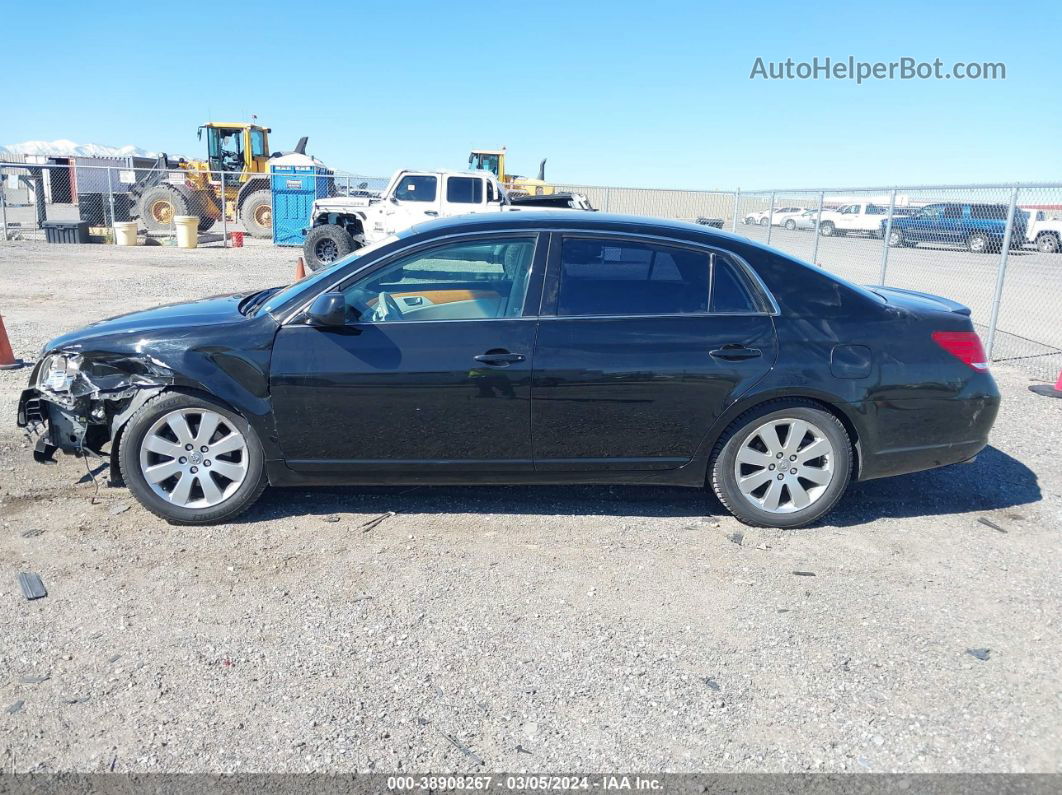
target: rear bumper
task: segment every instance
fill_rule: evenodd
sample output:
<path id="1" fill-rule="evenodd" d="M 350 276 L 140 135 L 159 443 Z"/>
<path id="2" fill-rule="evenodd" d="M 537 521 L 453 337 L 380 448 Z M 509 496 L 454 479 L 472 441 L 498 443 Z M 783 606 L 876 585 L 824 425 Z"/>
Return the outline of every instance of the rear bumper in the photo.
<path id="1" fill-rule="evenodd" d="M 867 432 L 860 432 L 860 481 L 910 473 L 967 461 L 977 455 L 988 443 L 988 436 L 998 412 L 1000 400 L 998 393 L 959 399 L 907 399 L 869 402 L 864 406 Z"/>

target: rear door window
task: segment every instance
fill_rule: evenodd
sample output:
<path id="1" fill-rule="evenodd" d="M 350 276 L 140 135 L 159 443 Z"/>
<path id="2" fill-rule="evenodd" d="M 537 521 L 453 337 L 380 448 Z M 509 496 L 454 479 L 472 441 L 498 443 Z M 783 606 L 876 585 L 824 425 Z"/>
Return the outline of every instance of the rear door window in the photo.
<path id="1" fill-rule="evenodd" d="M 588 238 L 563 238 L 557 314 L 564 316 L 607 315 L 649 315 L 703 313 L 708 309 L 710 273 L 709 257 L 706 252 L 639 242 Z"/>
<path id="2" fill-rule="evenodd" d="M 447 180 L 446 199 L 448 203 L 479 204 L 483 202 L 483 180 L 476 177 L 449 177 Z"/>
<path id="3" fill-rule="evenodd" d="M 561 250 L 557 310 L 558 316 L 657 315 L 703 314 L 707 312 L 744 313 L 760 311 L 746 279 L 726 256 L 696 249 L 626 240 L 564 237 Z"/>

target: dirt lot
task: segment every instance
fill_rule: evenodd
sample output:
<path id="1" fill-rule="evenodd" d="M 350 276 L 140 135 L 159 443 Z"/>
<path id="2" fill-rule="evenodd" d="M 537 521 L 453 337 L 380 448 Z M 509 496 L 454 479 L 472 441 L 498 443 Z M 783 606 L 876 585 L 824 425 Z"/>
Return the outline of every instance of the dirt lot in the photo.
<path id="1" fill-rule="evenodd" d="M 1000 366 L 995 371 L 1006 398 L 991 446 L 974 464 L 855 486 L 826 524 L 794 532 L 744 529 L 703 492 L 658 488 L 365 488 L 272 491 L 236 524 L 207 528 L 171 528 L 138 507 L 124 489 L 94 488 L 83 460 L 36 466 L 13 418 L 27 371 L 0 373 L 0 767 L 18 771 L 644 770 L 753 771 L 1062 771 L 1061 640 L 1062 402 L 1029 394 L 1025 373 Z M 85 248 L 19 243 L 0 246 L 0 306 L 17 353 L 31 359 L 53 334 L 124 310 L 289 279 L 295 252 Z M 39 571 L 50 593 L 28 603 L 15 582 L 19 571 Z M 366 530 L 365 523 L 392 510 L 397 514 Z"/>

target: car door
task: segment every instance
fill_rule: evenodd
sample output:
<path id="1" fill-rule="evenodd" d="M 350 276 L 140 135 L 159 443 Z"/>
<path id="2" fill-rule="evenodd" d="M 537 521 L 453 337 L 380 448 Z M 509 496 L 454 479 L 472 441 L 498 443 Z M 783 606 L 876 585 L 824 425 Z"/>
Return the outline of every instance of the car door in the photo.
<path id="1" fill-rule="evenodd" d="M 942 218 L 944 205 L 938 204 L 925 206 L 903 223 L 903 233 L 905 238 L 912 241 L 933 241 L 938 240 L 938 226 Z"/>
<path id="2" fill-rule="evenodd" d="M 454 175 L 445 177 L 445 190 L 442 211 L 444 215 L 459 215 L 469 213 L 481 212 L 486 209 L 485 180 L 480 176 Z"/>
<path id="3" fill-rule="evenodd" d="M 769 370 L 777 353 L 771 309 L 745 267 L 727 252 L 648 238 L 554 233 L 552 240 L 532 378 L 532 433 L 536 471 L 658 470 L 679 468 L 692 458 L 704 434 L 725 408 Z"/>
<path id="4" fill-rule="evenodd" d="M 438 217 L 441 204 L 439 178 L 437 174 L 417 173 L 404 173 L 395 184 L 389 201 L 384 212 L 384 233 L 392 234 L 418 223 Z"/>
<path id="5" fill-rule="evenodd" d="M 951 243 L 965 243 L 971 228 L 968 216 L 968 206 L 953 203 L 943 204 L 942 216 L 939 222 L 939 241 Z"/>
<path id="6" fill-rule="evenodd" d="M 343 293 L 351 320 L 341 328 L 316 328 L 300 315 L 279 329 L 272 353 L 270 387 L 280 444 L 288 466 L 294 470 L 370 476 L 377 474 L 410 475 L 531 470 L 530 385 L 536 318 L 524 305 L 537 308 L 545 257 L 536 232 L 513 234 L 466 236 L 396 254 L 333 289 Z"/>

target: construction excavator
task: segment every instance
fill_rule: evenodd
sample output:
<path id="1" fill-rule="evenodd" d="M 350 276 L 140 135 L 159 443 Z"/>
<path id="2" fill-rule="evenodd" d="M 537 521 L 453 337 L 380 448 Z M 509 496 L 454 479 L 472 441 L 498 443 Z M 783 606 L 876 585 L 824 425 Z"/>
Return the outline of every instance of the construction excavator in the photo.
<path id="1" fill-rule="evenodd" d="M 253 123 L 232 123 L 210 122 L 198 127 L 200 141 L 205 131 L 207 138 L 207 160 L 170 159 L 166 154 L 160 155 L 153 168 L 142 173 L 130 190 L 131 213 L 149 231 L 172 230 L 174 217 L 180 215 L 199 216 L 199 231 L 205 231 L 222 218 L 223 210 L 228 222 L 240 222 L 253 237 L 268 238 L 272 236 L 272 208 L 268 169 L 268 160 L 283 153 L 270 154 L 268 136 L 271 130 Z M 308 138 L 302 137 L 294 152 L 304 154 Z"/>

